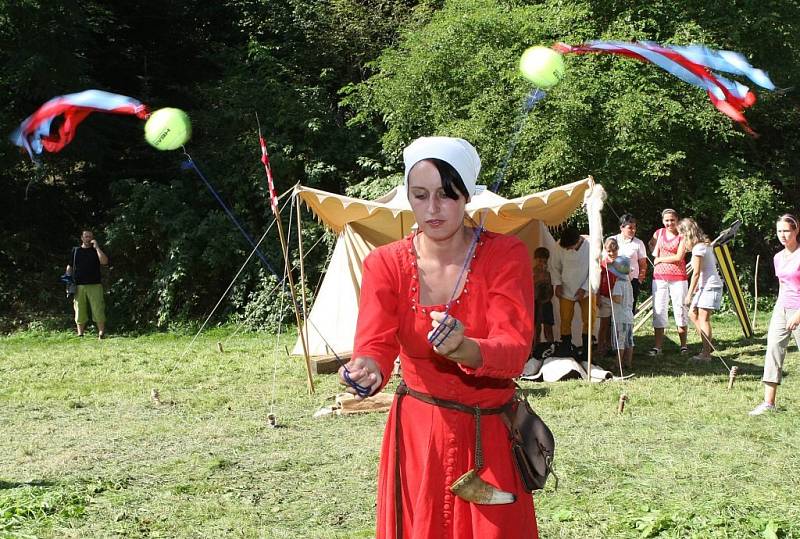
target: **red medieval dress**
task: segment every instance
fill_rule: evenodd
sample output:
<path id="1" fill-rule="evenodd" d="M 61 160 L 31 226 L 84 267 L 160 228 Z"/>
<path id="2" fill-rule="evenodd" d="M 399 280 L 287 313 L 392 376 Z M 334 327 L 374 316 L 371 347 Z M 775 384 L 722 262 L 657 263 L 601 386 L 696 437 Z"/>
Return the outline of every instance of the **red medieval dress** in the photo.
<path id="1" fill-rule="evenodd" d="M 519 376 L 528 357 L 532 337 L 533 305 L 532 270 L 528 250 L 517 238 L 484 232 L 474 255 L 463 290 L 449 312 L 465 325 L 465 335 L 478 342 L 484 364 L 478 369 L 467 368 L 436 354 L 426 339 L 431 327 L 430 311 L 444 311 L 444 305 L 420 305 L 417 267 L 412 236 L 376 249 L 365 260 L 353 357 L 368 356 L 378 361 L 385 385 L 398 353 L 401 359 L 403 377 L 408 388 L 440 398 L 483 408 L 499 407 L 510 400 L 516 390 L 511 378 Z M 395 457 L 398 448 L 402 493 L 402 527 L 404 539 L 538 539 L 532 495 L 526 492 L 517 472 L 510 447 L 508 430 L 499 415 L 484 415 L 481 420 L 484 466 L 479 476 L 494 487 L 517 495 L 514 503 L 499 505 L 479 505 L 462 500 L 450 491 L 450 484 L 474 467 L 475 417 L 470 414 L 433 405 L 405 396 L 398 417 L 396 396 L 384 434 L 378 480 L 377 539 L 397 539 L 395 527 L 396 502 Z"/>

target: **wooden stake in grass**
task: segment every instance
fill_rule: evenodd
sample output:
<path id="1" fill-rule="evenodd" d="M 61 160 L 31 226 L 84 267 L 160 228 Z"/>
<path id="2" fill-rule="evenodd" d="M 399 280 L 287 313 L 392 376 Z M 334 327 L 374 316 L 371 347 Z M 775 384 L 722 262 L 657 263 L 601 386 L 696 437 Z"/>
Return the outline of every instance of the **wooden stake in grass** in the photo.
<path id="1" fill-rule="evenodd" d="M 151 390 L 150 397 L 153 402 L 157 405 L 161 405 L 162 403 L 160 399 L 160 397 L 159 392 L 157 388 L 152 388 Z"/>
<path id="2" fill-rule="evenodd" d="M 620 396 L 618 404 L 618 414 L 622 414 L 624 412 L 625 404 L 626 403 L 628 399 L 627 395 L 623 393 Z"/>
<path id="3" fill-rule="evenodd" d="M 217 344 L 217 348 L 219 353 L 223 353 L 224 352 L 222 343 L 218 341 Z"/>
<path id="4" fill-rule="evenodd" d="M 734 383 L 735 379 L 738 374 L 738 367 L 736 366 L 732 366 L 730 370 L 729 377 L 728 388 L 729 390 L 733 388 Z"/>
<path id="5" fill-rule="evenodd" d="M 277 418 L 275 414 L 273 413 L 269 413 L 267 417 L 267 426 L 271 428 L 276 428 L 277 426 Z"/>

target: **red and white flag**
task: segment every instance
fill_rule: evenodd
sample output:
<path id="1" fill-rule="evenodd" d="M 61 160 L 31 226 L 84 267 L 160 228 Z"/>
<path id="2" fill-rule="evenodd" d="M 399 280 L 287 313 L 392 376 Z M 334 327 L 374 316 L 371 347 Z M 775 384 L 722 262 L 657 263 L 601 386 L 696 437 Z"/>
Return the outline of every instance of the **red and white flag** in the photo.
<path id="1" fill-rule="evenodd" d="M 259 133 L 259 139 L 262 152 L 261 161 L 264 165 L 267 176 L 271 208 L 276 215 L 278 214 L 278 198 L 275 190 L 274 183 L 265 140 Z"/>

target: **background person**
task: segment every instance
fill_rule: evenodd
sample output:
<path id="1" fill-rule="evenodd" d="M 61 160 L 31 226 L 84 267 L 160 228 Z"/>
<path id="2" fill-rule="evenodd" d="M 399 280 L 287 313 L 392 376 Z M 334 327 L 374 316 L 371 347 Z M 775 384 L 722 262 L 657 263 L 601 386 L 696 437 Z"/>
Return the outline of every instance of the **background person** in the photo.
<path id="1" fill-rule="evenodd" d="M 636 237 L 637 227 L 637 221 L 632 214 L 626 213 L 619 218 L 620 233 L 612 237 L 617 241 L 619 247 L 618 254 L 629 259 L 630 263 L 630 268 L 629 279 L 632 287 L 633 295 L 633 313 L 636 314 L 637 308 L 637 304 L 641 283 L 643 283 L 647 274 L 647 251 L 645 247 L 644 242 Z"/>
<path id="2" fill-rule="evenodd" d="M 692 275 L 684 303 L 689 309 L 690 318 L 700 334 L 702 342 L 702 352 L 691 358 L 696 361 L 708 361 L 712 359 L 712 328 L 710 318 L 714 311 L 718 310 L 722 302 L 723 284 L 718 272 L 715 254 L 710 246 L 710 240 L 693 219 L 685 218 L 679 222 L 678 230 L 683 240 L 687 250 L 691 250 L 692 256 L 691 261 Z"/>
<path id="3" fill-rule="evenodd" d="M 633 331 L 633 325 L 634 321 L 632 308 L 633 302 L 633 294 L 632 287 L 629 281 L 630 267 L 630 260 L 623 256 L 618 256 L 608 264 L 608 270 L 617 277 L 611 293 L 612 307 L 612 320 L 614 327 L 612 331 L 612 344 L 619 362 L 626 368 L 631 368 L 634 348 Z M 619 375 L 623 375 L 622 369 Z"/>
<path id="4" fill-rule="evenodd" d="M 91 311 L 91 318 L 98 327 L 98 339 L 103 339 L 105 335 L 105 325 L 106 319 L 103 287 L 101 283 L 101 274 L 100 265 L 108 265 L 108 258 L 94 238 L 92 231 L 84 230 L 81 235 L 81 246 L 73 248 L 65 273 L 72 276 L 77 288 L 73 300 L 73 304 L 78 336 L 83 336 Z"/>
<path id="5" fill-rule="evenodd" d="M 530 254 L 518 238 L 483 232 L 472 257 L 469 253 L 475 231 L 465 225 L 465 205 L 474 192 L 481 163 L 476 150 L 464 140 L 446 137 L 419 138 L 404 150 L 406 191 L 419 229 L 407 238 L 375 249 L 365 258 L 353 358 L 346 366 L 348 378 L 375 393 L 389 380 L 395 357 L 400 355 L 404 380 L 393 403 L 383 439 L 378 482 L 376 539 L 410 537 L 469 537 L 491 539 L 538 538 L 532 495 L 525 491 L 513 459 L 508 429 L 499 414 L 483 413 L 477 423 L 473 408 L 500 408 L 515 396 L 514 378 L 520 375 L 529 353 L 532 336 L 534 294 Z M 515 501 L 492 506 L 467 500 L 453 493 L 451 485 L 475 466 L 473 459 L 478 439 L 485 459 L 479 476 L 495 490 L 514 495 Z M 448 328 L 433 345 L 428 338 L 442 323 Z M 444 312 L 454 290 L 458 292 L 446 319 Z M 338 372 L 345 382 L 345 367 Z M 452 407 L 469 406 L 469 412 Z M 461 274 L 466 261 L 469 271 Z"/>
<path id="6" fill-rule="evenodd" d="M 611 349 L 611 343 L 609 337 L 610 322 L 612 314 L 612 304 L 611 295 L 616 279 L 615 274 L 608 270 L 608 265 L 612 263 L 618 256 L 619 246 L 615 238 L 611 237 L 606 240 L 604 244 L 604 250 L 605 254 L 600 263 L 600 283 L 597 295 L 597 316 L 599 320 L 597 353 L 600 358 Z"/>
<path id="7" fill-rule="evenodd" d="M 782 369 L 791 335 L 800 348 L 800 259 L 798 239 L 798 219 L 792 214 L 783 214 L 776 223 L 776 232 L 779 242 L 785 247 L 774 256 L 775 273 L 779 283 L 779 294 L 770 321 L 767 340 L 767 347 L 762 381 L 764 385 L 764 400 L 750 412 L 751 417 L 776 410 L 776 393 L 782 379 Z"/>
<path id="8" fill-rule="evenodd" d="M 559 351 L 559 355 L 564 357 L 572 355 L 572 322 L 576 303 L 580 305 L 582 326 L 582 348 L 580 360 L 584 360 L 588 349 L 588 333 L 590 328 L 589 303 L 589 277 L 590 243 L 587 237 L 582 236 L 574 226 L 568 226 L 563 232 L 559 240 L 559 247 L 551 258 L 551 274 L 555 288 L 555 295 L 559 298 L 561 343 Z"/>
<path id="9" fill-rule="evenodd" d="M 665 226 L 655 232 L 650 243 L 654 260 L 654 266 L 652 290 L 653 296 L 653 307 L 654 347 L 647 353 L 652 356 L 659 356 L 662 352 L 664 334 L 668 321 L 668 311 L 670 300 L 680 342 L 680 354 L 688 354 L 687 339 L 688 310 L 684 303 L 688 290 L 685 259 L 686 247 L 677 229 L 678 215 L 674 209 L 665 209 L 662 213 L 662 221 Z"/>

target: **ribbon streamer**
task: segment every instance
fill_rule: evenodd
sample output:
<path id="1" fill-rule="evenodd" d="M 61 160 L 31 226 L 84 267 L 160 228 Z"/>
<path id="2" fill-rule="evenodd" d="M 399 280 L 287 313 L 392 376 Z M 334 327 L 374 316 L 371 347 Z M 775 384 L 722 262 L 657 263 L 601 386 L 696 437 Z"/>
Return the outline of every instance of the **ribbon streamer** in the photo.
<path id="1" fill-rule="evenodd" d="M 750 65 L 741 53 L 730 51 L 719 51 L 699 45 L 683 46 L 662 45 L 647 41 L 633 43 L 614 41 L 592 41 L 584 44 L 574 46 L 563 43 L 557 43 L 551 48 L 563 54 L 587 54 L 591 53 L 620 55 L 654 64 L 683 81 L 705 90 L 715 108 L 735 121 L 750 135 L 756 136 L 755 132 L 751 129 L 744 115 L 744 110 L 756 103 L 756 95 L 745 85 L 737 81 L 728 79 L 714 72 L 714 70 L 746 77 L 755 84 L 767 90 L 775 90 L 776 87 L 765 72 Z"/>

